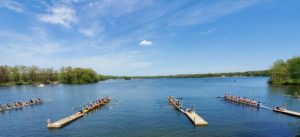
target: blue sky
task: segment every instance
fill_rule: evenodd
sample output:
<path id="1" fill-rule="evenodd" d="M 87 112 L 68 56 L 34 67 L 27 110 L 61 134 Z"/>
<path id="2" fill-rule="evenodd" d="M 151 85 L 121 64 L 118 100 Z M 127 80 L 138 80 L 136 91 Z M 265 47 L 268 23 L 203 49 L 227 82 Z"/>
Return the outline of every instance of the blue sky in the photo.
<path id="1" fill-rule="evenodd" d="M 87 1 L 79 0 L 49 0 L 45 1 L 35 0 L 28 1 L 20 0 L 16 1 L 0 0 L 0 65 L 36 65 L 42 67 L 48 67 L 59 68 L 63 66 L 83 67 L 92 68 L 101 74 L 114 75 L 158 75 L 221 72 L 229 72 L 268 69 L 276 59 L 285 59 L 300 55 L 300 1 L 294 0 L 285 1 L 279 0 L 149 0 L 91 0 Z"/>

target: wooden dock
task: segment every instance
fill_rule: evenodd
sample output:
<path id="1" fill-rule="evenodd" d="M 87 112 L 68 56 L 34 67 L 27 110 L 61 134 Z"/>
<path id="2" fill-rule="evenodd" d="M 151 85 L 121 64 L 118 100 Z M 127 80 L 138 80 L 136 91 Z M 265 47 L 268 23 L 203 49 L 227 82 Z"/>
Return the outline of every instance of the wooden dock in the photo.
<path id="1" fill-rule="evenodd" d="M 55 122 L 47 125 L 48 128 L 60 128 L 70 123 L 83 116 L 85 115 L 82 113 L 80 114 L 74 114 L 62 119 Z"/>
<path id="2" fill-rule="evenodd" d="M 300 117 L 300 113 L 298 112 L 292 111 L 282 108 L 279 109 L 273 108 L 273 111 L 278 112 L 283 114 L 292 115 L 290 116 Z"/>
<path id="3" fill-rule="evenodd" d="M 196 113 L 193 111 L 189 109 L 188 108 L 185 112 L 185 113 L 189 119 L 193 122 L 195 126 L 204 126 L 208 125 L 208 122 L 206 121 Z"/>
<path id="4" fill-rule="evenodd" d="M 103 106 L 108 103 L 111 99 L 111 97 L 109 97 L 105 99 L 100 99 L 104 101 L 102 101 L 96 105 L 91 109 L 86 110 L 82 111 L 82 113 L 77 112 L 77 113 L 74 114 L 62 119 L 52 123 L 48 123 L 47 127 L 50 129 L 57 128 L 61 128 L 66 125 L 82 117 L 86 114 L 102 106 Z"/>
<path id="5" fill-rule="evenodd" d="M 206 121 L 197 114 L 197 113 L 190 109 L 183 110 L 181 105 L 179 101 L 175 98 L 171 96 L 169 97 L 168 98 L 169 102 L 178 110 L 184 114 L 192 121 L 195 126 L 204 126 L 208 125 L 208 122 Z"/>

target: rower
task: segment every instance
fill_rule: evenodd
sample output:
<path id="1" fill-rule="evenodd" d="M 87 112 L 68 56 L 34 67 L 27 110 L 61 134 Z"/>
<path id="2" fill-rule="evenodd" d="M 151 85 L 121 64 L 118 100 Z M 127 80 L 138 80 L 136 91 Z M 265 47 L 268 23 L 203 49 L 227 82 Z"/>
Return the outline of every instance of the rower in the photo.
<path id="1" fill-rule="evenodd" d="M 27 101 L 25 101 L 24 100 L 23 105 L 27 105 Z"/>
<path id="2" fill-rule="evenodd" d="M 81 110 L 76 113 L 77 114 L 82 114 L 84 112 Z"/>
<path id="3" fill-rule="evenodd" d="M 260 107 L 261 106 L 261 102 L 259 100 L 257 106 Z"/>
<path id="4" fill-rule="evenodd" d="M 176 103 L 178 106 L 180 104 L 178 100 Z"/>
<path id="5" fill-rule="evenodd" d="M 47 119 L 47 123 L 50 124 L 52 123 L 50 119 Z"/>
<path id="6" fill-rule="evenodd" d="M 280 110 L 284 110 L 283 109 L 277 106 L 275 106 L 274 109 Z"/>
<path id="7" fill-rule="evenodd" d="M 17 102 L 14 102 L 13 105 L 15 107 L 19 106 L 18 105 Z"/>

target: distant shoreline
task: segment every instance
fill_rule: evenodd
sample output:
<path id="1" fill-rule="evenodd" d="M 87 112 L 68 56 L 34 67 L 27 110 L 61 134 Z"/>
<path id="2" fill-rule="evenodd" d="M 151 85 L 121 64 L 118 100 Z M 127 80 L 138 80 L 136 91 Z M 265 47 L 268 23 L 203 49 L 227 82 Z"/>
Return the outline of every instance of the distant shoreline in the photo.
<path id="1" fill-rule="evenodd" d="M 270 76 L 268 70 L 262 70 L 258 71 L 254 71 L 236 72 L 220 73 L 216 73 L 198 74 L 181 74 L 173 75 L 149 76 L 124 76 L 116 77 L 114 78 L 131 79 L 143 79 L 160 78 L 200 78 L 217 77 L 255 77 L 262 76 L 266 77 Z"/>
<path id="2" fill-rule="evenodd" d="M 122 79 L 126 80 L 137 79 L 153 79 L 172 78 L 212 78 L 239 77 L 268 77 L 270 76 L 268 71 L 266 70 L 264 70 L 260 71 L 253 71 L 239 72 L 221 73 L 217 73 L 197 74 L 180 74 L 176 75 L 156 76 L 110 76 L 100 75 L 98 76 L 102 78 L 97 81 L 89 83 L 65 83 L 60 81 L 46 82 L 37 81 L 33 82 L 9 82 L 1 83 L 0 86 L 5 86 L 24 85 L 31 85 L 36 86 L 40 84 L 50 85 L 53 84 L 59 84 L 59 83 L 71 85 L 83 84 L 87 84 L 96 83 L 100 81 L 102 81 L 114 79 Z"/>

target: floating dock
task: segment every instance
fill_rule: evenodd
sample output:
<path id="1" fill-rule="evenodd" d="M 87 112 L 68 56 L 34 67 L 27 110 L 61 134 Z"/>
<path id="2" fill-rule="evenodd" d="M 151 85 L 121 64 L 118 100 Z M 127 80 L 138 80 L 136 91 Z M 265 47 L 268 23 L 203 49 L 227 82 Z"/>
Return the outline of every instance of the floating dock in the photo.
<path id="1" fill-rule="evenodd" d="M 83 116 L 85 115 L 83 114 L 74 114 L 72 115 L 57 121 L 53 123 L 47 125 L 48 128 L 60 128 L 74 121 Z"/>
<path id="2" fill-rule="evenodd" d="M 66 125 L 69 124 L 74 121 L 82 117 L 86 114 L 93 110 L 94 110 L 102 106 L 103 106 L 108 103 L 111 99 L 111 97 L 107 97 L 106 99 L 100 99 L 104 101 L 102 103 L 102 101 L 96 105 L 91 109 L 82 111 L 82 113 L 78 113 L 78 112 L 74 114 L 62 119 L 52 123 L 50 123 L 46 126 L 50 129 L 57 128 L 61 128 Z"/>
<path id="3" fill-rule="evenodd" d="M 196 113 L 193 111 L 189 109 L 190 110 L 186 110 L 185 113 L 194 124 L 194 125 L 199 126 L 204 126 L 208 125 L 208 122 L 206 121 L 202 118 Z"/>
<path id="4" fill-rule="evenodd" d="M 185 114 L 193 123 L 196 126 L 204 126 L 208 125 L 208 122 L 206 121 L 202 118 L 194 111 L 190 109 L 183 110 L 181 105 L 179 101 L 177 101 L 177 99 L 171 96 L 169 97 L 168 98 L 169 102 L 178 110 Z"/>
<path id="5" fill-rule="evenodd" d="M 282 108 L 279 109 L 273 108 L 273 111 L 278 112 L 283 114 L 292 115 L 290 116 L 300 117 L 300 113 L 298 112 L 292 111 Z"/>

